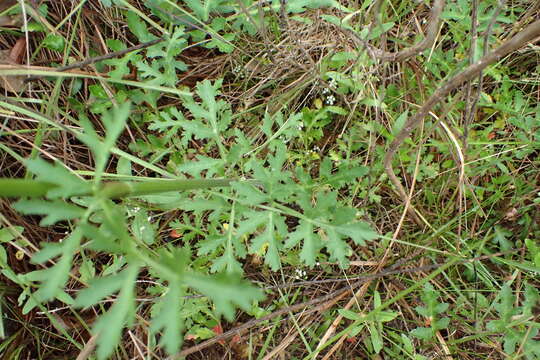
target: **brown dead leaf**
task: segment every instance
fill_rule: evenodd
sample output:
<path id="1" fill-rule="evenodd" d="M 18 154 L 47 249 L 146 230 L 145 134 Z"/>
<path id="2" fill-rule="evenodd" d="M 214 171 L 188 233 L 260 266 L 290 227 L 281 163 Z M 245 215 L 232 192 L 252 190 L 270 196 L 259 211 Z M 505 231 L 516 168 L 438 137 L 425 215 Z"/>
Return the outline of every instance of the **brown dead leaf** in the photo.
<path id="1" fill-rule="evenodd" d="M 174 239 L 178 239 L 178 238 L 182 237 L 182 234 L 177 231 L 176 229 L 172 229 L 169 234 L 170 237 Z"/>
<path id="2" fill-rule="evenodd" d="M 22 18 L 20 14 L 16 15 L 9 15 L 3 14 L 5 15 L 0 16 L 0 27 L 18 27 L 23 24 L 22 23 Z M 17 0 L 0 0 L 0 13 L 1 13 L 5 11 L 17 3 Z"/>
<path id="3" fill-rule="evenodd" d="M 512 221 L 516 220 L 518 216 L 518 210 L 514 207 L 512 208 L 506 212 L 505 216 L 505 220 Z"/>
<path id="4" fill-rule="evenodd" d="M 26 49 L 26 42 L 24 38 L 20 38 L 16 43 L 11 50 L 0 50 L 0 65 L 20 65 Z M 24 76 L 16 75 L 18 76 L 0 76 L 0 87 L 1 87 L 10 92 L 20 92 L 25 89 Z"/>
<path id="5" fill-rule="evenodd" d="M 0 27 L 9 28 L 19 28 L 23 25 L 22 16 L 19 14 L 15 15 L 4 15 L 0 16 Z"/>
<path id="6" fill-rule="evenodd" d="M 11 7 L 17 3 L 17 0 L 1 0 L 0 3 L 0 12 L 2 12 L 6 10 Z"/>

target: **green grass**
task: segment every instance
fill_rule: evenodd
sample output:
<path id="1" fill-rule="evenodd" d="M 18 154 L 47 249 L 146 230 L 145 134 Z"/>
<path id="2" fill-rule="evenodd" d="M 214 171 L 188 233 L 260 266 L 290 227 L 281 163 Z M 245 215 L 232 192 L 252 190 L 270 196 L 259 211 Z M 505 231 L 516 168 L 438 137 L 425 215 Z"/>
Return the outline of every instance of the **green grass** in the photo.
<path id="1" fill-rule="evenodd" d="M 392 167 L 412 198 L 406 205 L 388 175 L 383 160 L 405 124 L 443 83 L 537 19 L 539 10 L 526 2 L 502 4 L 494 0 L 478 2 L 476 30 L 471 28 L 473 1 L 458 0 L 445 5 L 434 44 L 403 62 L 378 61 L 366 51 L 362 42 L 393 53 L 421 41 L 429 20 L 429 3 L 383 1 L 378 17 L 372 1 L 352 2 L 290 0 L 284 9 L 279 1 L 258 4 L 254 1 L 99 1 L 70 5 L 51 2 L 0 7 L 0 39 L 13 58 L 23 59 L 20 66 L 0 63 L 1 84 L 31 77 L 21 92 L 0 95 L 0 295 L 0 354 L 3 359 L 37 358 L 120 359 L 206 358 L 369 359 L 540 359 L 537 276 L 540 271 L 540 133 L 536 45 L 528 45 L 490 65 L 481 76 L 439 100 L 417 130 L 403 140 L 393 158 Z M 13 44 L 28 36 L 28 53 L 14 51 Z M 81 67 L 63 71 L 63 67 L 79 63 Z"/>

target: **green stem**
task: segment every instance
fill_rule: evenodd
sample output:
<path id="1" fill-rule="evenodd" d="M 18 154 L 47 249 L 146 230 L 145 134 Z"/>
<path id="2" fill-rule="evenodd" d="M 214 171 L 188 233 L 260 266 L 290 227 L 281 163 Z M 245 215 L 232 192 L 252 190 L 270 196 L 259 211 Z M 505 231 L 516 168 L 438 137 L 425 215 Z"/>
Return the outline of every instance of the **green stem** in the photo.
<path id="1" fill-rule="evenodd" d="M 118 181 L 108 182 L 104 182 L 96 192 L 96 195 L 108 198 L 118 198 L 147 195 L 172 191 L 181 191 L 197 189 L 203 189 L 215 187 L 227 187 L 236 179 L 197 179 L 179 180 L 157 179 L 157 180 L 134 182 L 124 182 Z M 45 196 L 47 192 L 57 187 L 58 185 L 51 183 L 36 180 L 0 178 L 0 197 L 38 197 Z M 89 191 L 77 194 L 82 196 L 94 194 L 89 185 L 87 190 Z"/>

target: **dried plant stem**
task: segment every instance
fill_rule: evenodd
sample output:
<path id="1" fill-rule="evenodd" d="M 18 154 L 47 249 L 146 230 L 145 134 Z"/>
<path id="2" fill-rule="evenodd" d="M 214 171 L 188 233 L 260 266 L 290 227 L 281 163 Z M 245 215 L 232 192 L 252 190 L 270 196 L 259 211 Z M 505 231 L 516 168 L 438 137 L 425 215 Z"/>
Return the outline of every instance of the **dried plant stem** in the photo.
<path id="1" fill-rule="evenodd" d="M 469 66 L 449 80 L 435 91 L 414 116 L 408 119 L 405 125 L 392 142 L 389 147 L 384 159 L 384 166 L 389 178 L 397 189 L 399 195 L 405 204 L 408 198 L 407 192 L 396 175 L 391 164 L 397 151 L 402 144 L 418 126 L 433 107 L 459 86 L 478 75 L 488 66 L 498 61 L 505 56 L 520 48 L 540 35 L 540 20 L 537 20 L 522 31 L 493 51 L 483 57 L 477 62 Z M 414 210 L 410 209 L 408 213 L 415 217 Z"/>
<path id="2" fill-rule="evenodd" d="M 303 313 L 305 314 L 320 310 L 323 311 L 346 295 L 363 285 L 367 284 L 374 279 L 381 278 L 400 273 L 412 273 L 436 270 L 442 267 L 448 266 L 452 263 L 455 265 L 472 263 L 502 256 L 507 254 L 514 253 L 521 250 L 520 248 L 477 257 L 470 259 L 465 259 L 457 261 L 453 260 L 443 263 L 435 263 L 419 267 L 406 269 L 396 269 L 395 265 L 389 267 L 379 273 L 368 275 L 360 279 L 349 285 L 323 296 L 309 300 L 305 302 L 285 307 L 260 318 L 248 321 L 232 329 L 196 345 L 183 350 L 177 354 L 166 358 L 166 360 L 172 360 L 184 358 L 188 355 L 198 352 L 215 344 L 222 340 L 228 339 L 264 322 L 282 315 L 302 310 L 307 307 L 314 306 Z"/>
<path id="3" fill-rule="evenodd" d="M 121 50 L 113 52 L 103 55 L 86 59 L 82 61 L 68 65 L 60 67 L 55 69 L 55 71 L 62 72 L 80 68 L 92 64 L 102 61 L 122 56 L 130 52 L 143 49 L 152 46 L 161 42 L 165 40 L 165 38 L 156 38 L 156 39 L 143 43 Z M 39 80 L 43 76 L 33 76 L 26 79 L 25 78 L 25 82 L 29 82 Z"/>
<path id="4" fill-rule="evenodd" d="M 423 40 L 409 47 L 397 52 L 389 52 L 375 48 L 365 42 L 365 44 L 370 54 L 377 59 L 384 61 L 399 62 L 416 55 L 432 46 L 436 39 L 441 20 L 441 14 L 445 6 L 445 0 L 435 0 L 432 7 L 429 23 L 426 31 L 426 35 Z"/>

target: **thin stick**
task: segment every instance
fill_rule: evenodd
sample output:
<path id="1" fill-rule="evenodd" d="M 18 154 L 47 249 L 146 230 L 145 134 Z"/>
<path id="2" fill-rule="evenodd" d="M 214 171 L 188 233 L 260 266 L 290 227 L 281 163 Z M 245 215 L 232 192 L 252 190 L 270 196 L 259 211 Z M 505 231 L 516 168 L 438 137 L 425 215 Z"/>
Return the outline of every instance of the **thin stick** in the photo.
<path id="1" fill-rule="evenodd" d="M 152 46 L 161 42 L 166 39 L 162 37 L 143 43 L 121 50 L 103 55 L 86 59 L 82 61 L 68 65 L 57 68 L 53 70 L 61 72 L 79 68 L 102 61 L 122 56 L 130 52 L 146 48 Z M 29 82 L 39 80 L 43 76 L 34 76 L 26 79 L 25 78 L 25 82 Z"/>
<path id="2" fill-rule="evenodd" d="M 441 14 L 445 6 L 445 0 L 435 0 L 432 7 L 429 23 L 427 28 L 426 35 L 423 40 L 409 47 L 397 52 L 389 52 L 375 48 L 367 43 L 364 39 L 360 39 L 356 33 L 350 32 L 365 45 L 371 56 L 383 61 L 400 62 L 418 54 L 432 46 L 435 42 L 441 21 Z"/>
<path id="3" fill-rule="evenodd" d="M 242 333 L 248 329 L 266 321 L 285 314 L 301 310 L 306 307 L 317 305 L 317 307 L 308 311 L 308 312 L 318 311 L 320 307 L 326 308 L 328 302 L 332 303 L 337 301 L 343 296 L 353 291 L 362 285 L 374 279 L 379 278 L 398 273 L 409 273 L 433 270 L 437 269 L 442 266 L 447 265 L 447 263 L 434 263 L 432 264 L 410 269 L 396 269 L 392 266 L 385 270 L 379 273 L 366 276 L 350 285 L 344 287 L 321 297 L 280 309 L 259 319 L 253 319 L 237 327 L 184 350 L 179 353 L 169 357 L 165 360 L 175 360 L 200 351 L 221 341 Z M 520 249 L 513 249 L 508 251 L 466 259 L 456 262 L 455 265 L 471 263 L 500 256 L 522 250 Z"/>
<path id="4" fill-rule="evenodd" d="M 540 20 L 537 20 L 515 36 L 493 51 L 483 57 L 476 63 L 471 65 L 453 77 L 435 91 L 414 116 L 408 119 L 405 125 L 392 142 L 389 147 L 384 159 L 384 165 L 386 173 L 396 188 L 403 202 L 407 202 L 407 193 L 394 171 L 392 165 L 393 159 L 398 149 L 417 127 L 433 107 L 459 86 L 473 78 L 479 74 L 488 66 L 498 61 L 505 56 L 520 48 L 540 35 Z"/>

